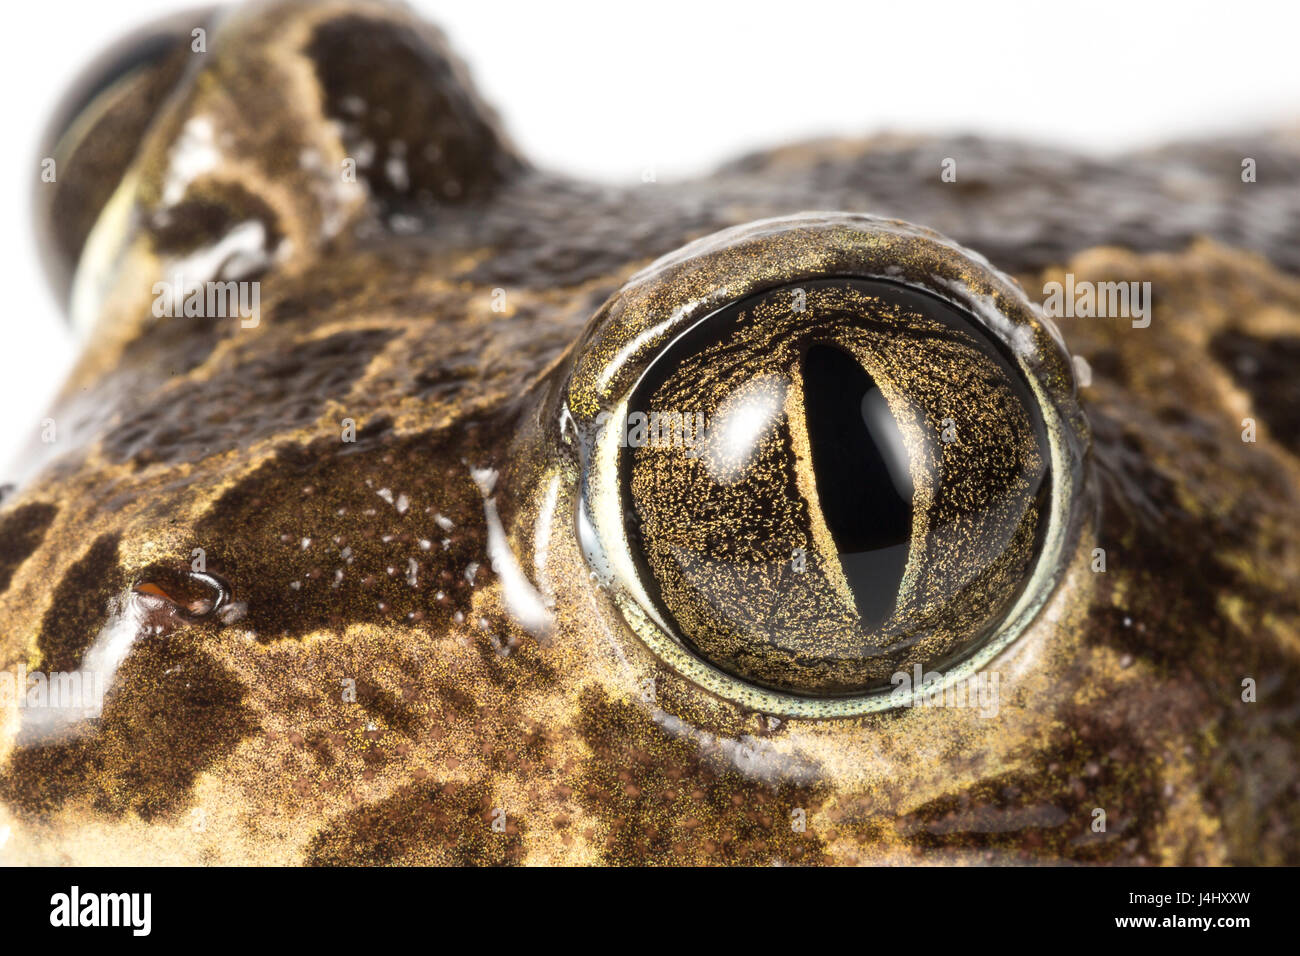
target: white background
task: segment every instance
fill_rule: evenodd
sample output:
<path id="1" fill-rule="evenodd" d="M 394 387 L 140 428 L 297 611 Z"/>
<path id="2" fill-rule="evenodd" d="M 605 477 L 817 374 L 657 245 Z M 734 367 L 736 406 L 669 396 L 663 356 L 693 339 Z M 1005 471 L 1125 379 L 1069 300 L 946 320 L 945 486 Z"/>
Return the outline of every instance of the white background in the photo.
<path id="1" fill-rule="evenodd" d="M 651 165 L 660 180 L 699 172 L 742 151 L 805 136 L 866 133 L 884 129 L 1017 135 L 1103 153 L 1180 135 L 1225 132 L 1264 123 L 1300 125 L 1300 5 L 1290 2 L 1101 2 L 1055 7 L 1043 2 L 825 2 L 563 2 L 496 3 L 479 0 L 416 0 L 414 5 L 443 27 L 519 145 L 539 164 L 612 181 L 634 181 Z M 13 451 L 34 431 L 76 350 L 34 257 L 28 200 L 38 178 L 37 140 L 58 97 L 96 53 L 135 25 L 188 6 L 160 0 L 48 0 L 7 4 L 0 33 L 0 85 L 7 135 L 0 157 L 0 245 L 5 269 L 0 316 L 0 481 Z"/>

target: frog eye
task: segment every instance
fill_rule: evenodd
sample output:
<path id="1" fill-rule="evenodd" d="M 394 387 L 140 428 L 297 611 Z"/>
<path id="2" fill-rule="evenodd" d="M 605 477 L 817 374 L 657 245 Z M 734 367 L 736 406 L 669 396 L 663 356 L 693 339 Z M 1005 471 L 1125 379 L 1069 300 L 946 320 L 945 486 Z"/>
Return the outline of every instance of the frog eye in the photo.
<path id="1" fill-rule="evenodd" d="M 711 690 L 772 713 L 848 714 L 890 706 L 893 675 L 916 668 L 945 677 L 982 664 L 1011 640 L 1035 614 L 1055 585 L 1074 514 L 1086 438 L 1063 347 L 1013 284 L 982 261 L 931 233 L 862 216 L 763 222 L 686 249 L 636 278 L 602 311 L 569 383 L 570 410 L 584 450 L 583 545 L 631 628 L 665 661 Z M 799 263 L 798 280 L 775 281 L 789 263 Z"/>

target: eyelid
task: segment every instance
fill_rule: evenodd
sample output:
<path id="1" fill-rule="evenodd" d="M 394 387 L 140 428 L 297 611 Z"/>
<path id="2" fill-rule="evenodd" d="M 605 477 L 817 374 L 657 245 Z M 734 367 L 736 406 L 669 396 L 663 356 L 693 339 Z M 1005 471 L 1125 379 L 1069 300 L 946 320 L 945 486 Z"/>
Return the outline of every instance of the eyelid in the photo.
<path id="1" fill-rule="evenodd" d="M 709 235 L 665 256 L 632 277 L 595 315 L 580 340 L 564 398 L 574 416 L 591 416 L 629 392 L 634 381 L 662 346 L 725 305 L 775 286 L 838 276 L 877 278 L 910 284 L 947 300 L 978 318 L 989 332 L 1053 390 L 1056 403 L 1065 406 L 1074 398 L 1073 372 L 1058 331 L 1031 305 L 1015 282 L 992 267 L 983 257 L 922 226 L 860 214 L 808 213 L 753 222 Z M 1071 427 L 1087 432 L 1081 417 Z"/>

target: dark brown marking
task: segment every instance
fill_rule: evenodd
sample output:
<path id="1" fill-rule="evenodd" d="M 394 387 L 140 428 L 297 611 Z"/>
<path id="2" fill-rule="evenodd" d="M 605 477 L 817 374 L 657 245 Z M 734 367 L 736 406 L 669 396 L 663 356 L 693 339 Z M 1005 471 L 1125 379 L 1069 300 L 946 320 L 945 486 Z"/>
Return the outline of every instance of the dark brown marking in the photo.
<path id="1" fill-rule="evenodd" d="M 1211 339 L 1210 348 L 1213 355 L 1228 368 L 1237 384 L 1249 393 L 1253 401 L 1253 410 L 1268 426 L 1273 438 L 1294 454 L 1300 455 L 1300 376 L 1296 373 L 1300 365 L 1300 336 L 1257 337 L 1234 331 L 1225 331 Z"/>
<path id="2" fill-rule="evenodd" d="M 327 402 L 344 398 L 371 360 L 396 333 L 389 330 L 361 329 L 306 342 L 290 350 L 260 355 L 217 371 L 209 381 L 187 384 L 168 394 L 165 400 L 135 408 L 103 440 L 104 453 L 115 462 L 131 461 L 139 468 L 155 462 L 171 464 L 190 462 L 251 445 L 256 441 L 312 423 L 323 411 Z M 220 320 L 234 327 L 237 317 Z M 190 320 L 180 318 L 168 320 L 178 325 Z"/>
<path id="3" fill-rule="evenodd" d="M 318 866 L 365 866 L 407 864 L 454 866 L 493 866 L 517 864 L 522 860 L 525 824 L 507 814 L 503 833 L 492 830 L 494 808 L 489 790 L 481 784 L 464 785 L 450 782 L 437 784 L 419 783 L 405 785 L 387 799 L 350 811 L 327 825 L 309 842 L 307 863 Z"/>
<path id="4" fill-rule="evenodd" d="M 822 788 L 784 782 L 774 786 L 748 779 L 735 770 L 715 767 L 703 758 L 696 742 L 671 736 L 640 711 L 594 690 L 584 694 L 580 733 L 593 754 L 583 769 L 575 792 L 584 806 L 601 819 L 605 827 L 603 854 L 606 862 L 618 864 L 735 865 L 769 865 L 775 858 L 787 863 L 816 863 L 824 859 L 824 847 L 811 822 L 805 832 L 796 832 L 791 825 L 791 811 L 802 808 L 810 821 L 823 798 Z"/>
<path id="5" fill-rule="evenodd" d="M 190 631 L 163 638 L 140 637 L 119 670 L 108 694 L 98 726 L 91 720 L 90 732 L 76 740 L 17 749 L 0 777 L 0 798 L 20 812 L 35 814 L 50 811 L 73 799 L 86 798 L 100 811 L 119 817 L 132 811 L 147 820 L 171 816 L 182 808 L 196 776 L 229 753 L 257 726 L 256 717 L 244 703 L 244 689 L 235 676 L 201 650 L 202 632 Z"/>
<path id="6" fill-rule="evenodd" d="M 119 537 L 115 534 L 104 534 L 95 540 L 85 554 L 66 571 L 54 592 L 51 603 L 43 618 L 37 643 L 41 653 L 40 669 L 47 672 L 76 670 L 80 665 L 83 655 L 108 620 L 110 599 L 121 594 L 126 586 L 125 575 L 118 562 Z"/>
<path id="7" fill-rule="evenodd" d="M 305 447 L 288 447 L 221 496 L 195 530 L 196 544 L 207 549 L 209 566 L 230 582 L 235 600 L 247 603 L 247 617 L 242 621 L 264 642 L 361 621 L 388 621 L 446 627 L 456 610 L 468 614 L 473 587 L 467 573 L 472 563 L 479 563 L 475 579 L 480 584 L 490 578 L 483 536 L 482 498 L 465 468 L 448 465 L 452 436 L 425 434 L 396 439 L 379 427 L 360 432 L 356 444 L 329 435 Z M 436 522 L 440 514 L 455 525 L 447 530 Z"/>
<path id="8" fill-rule="evenodd" d="M 264 199 L 237 183 L 200 180 L 189 187 L 184 200 L 173 207 L 154 212 L 148 224 L 155 250 L 162 256 L 184 254 L 218 241 L 237 226 L 249 221 L 261 222 L 265 230 L 265 249 L 273 253 L 283 237 L 278 224 L 278 217 Z"/>
<path id="9" fill-rule="evenodd" d="M 43 502 L 33 502 L 16 508 L 0 517 L 0 594 L 7 590 L 15 572 L 38 548 L 48 528 L 58 513 L 58 506 Z"/>
<path id="10" fill-rule="evenodd" d="M 358 159 L 357 171 L 384 212 L 410 209 L 414 204 L 453 203 L 484 199 L 524 165 L 503 139 L 488 112 L 465 82 L 439 34 L 427 27 L 413 31 L 408 25 L 360 16 L 342 16 L 317 26 L 307 52 L 314 60 L 325 99 L 325 114 L 342 125 L 347 155 Z"/>
<path id="11" fill-rule="evenodd" d="M 1078 708 L 1062 718 L 1063 726 L 1044 747 L 1028 755 L 1027 765 L 1040 769 L 983 779 L 965 791 L 931 801 L 899 820 L 899 829 L 918 851 L 971 850 L 988 852 L 998 862 L 1030 863 L 1055 860 L 1100 863 L 1118 858 L 1157 863 L 1155 837 L 1164 814 L 1158 758 L 1118 711 L 1099 715 Z M 1106 811 L 1105 831 L 1093 831 L 1094 809 Z"/>

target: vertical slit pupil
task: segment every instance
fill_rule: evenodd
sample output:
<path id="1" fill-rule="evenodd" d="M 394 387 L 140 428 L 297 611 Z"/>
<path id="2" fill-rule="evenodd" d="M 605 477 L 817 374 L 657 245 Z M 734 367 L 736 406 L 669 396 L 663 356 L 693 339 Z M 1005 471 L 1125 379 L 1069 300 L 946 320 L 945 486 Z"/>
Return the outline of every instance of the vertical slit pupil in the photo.
<path id="1" fill-rule="evenodd" d="M 877 627 L 893 612 L 908 556 L 912 524 L 912 493 L 901 431 L 870 374 L 846 351 L 820 342 L 807 349 L 802 364 L 806 422 L 821 513 L 833 539 L 859 615 L 866 629 Z"/>

